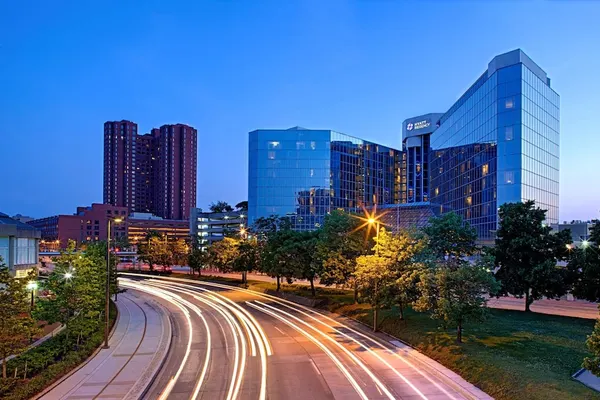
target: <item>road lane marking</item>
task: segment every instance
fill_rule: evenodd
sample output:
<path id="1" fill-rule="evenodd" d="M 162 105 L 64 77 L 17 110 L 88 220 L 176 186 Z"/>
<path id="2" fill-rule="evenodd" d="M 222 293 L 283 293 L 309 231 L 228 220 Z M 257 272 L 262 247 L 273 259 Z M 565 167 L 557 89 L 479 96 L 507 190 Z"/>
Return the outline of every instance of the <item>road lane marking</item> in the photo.
<path id="1" fill-rule="evenodd" d="M 368 398 L 358 383 L 341 362 L 327 347 L 316 338 L 296 324 L 273 312 L 254 303 L 246 302 L 247 305 L 261 311 L 266 314 L 270 315 L 288 325 L 302 334 L 309 339 L 325 352 L 348 380 L 359 395 L 364 400 L 368 400 Z"/>
<path id="2" fill-rule="evenodd" d="M 278 312 L 301 323 L 319 334 L 334 345 L 341 350 L 359 367 L 367 374 L 379 389 L 384 392 L 386 397 L 391 400 L 395 399 L 394 395 L 389 390 L 381 381 L 354 353 L 350 351 L 327 333 L 324 332 L 314 327 L 310 324 L 303 320 L 287 312 L 259 301 L 254 301 L 262 306 L 271 309 L 274 313 Z"/>
<path id="3" fill-rule="evenodd" d="M 310 361 L 313 367 L 318 375 L 322 376 L 321 372 L 320 371 L 312 358 L 311 357 Z"/>

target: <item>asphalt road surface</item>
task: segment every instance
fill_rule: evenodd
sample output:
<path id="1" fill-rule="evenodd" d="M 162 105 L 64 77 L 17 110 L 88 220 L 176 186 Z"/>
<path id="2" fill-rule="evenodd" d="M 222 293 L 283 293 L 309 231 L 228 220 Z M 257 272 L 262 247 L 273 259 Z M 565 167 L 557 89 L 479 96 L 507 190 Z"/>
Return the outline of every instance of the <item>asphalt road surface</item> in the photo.
<path id="1" fill-rule="evenodd" d="M 400 351 L 391 344 L 370 335 L 368 331 L 312 309 L 274 297 L 215 283 L 126 275 L 121 281 L 122 286 L 151 293 L 170 311 L 173 325 L 173 339 L 168 357 L 145 397 L 152 399 L 283 399 L 464 399 L 466 392 L 455 382 L 434 372 L 424 363 Z"/>

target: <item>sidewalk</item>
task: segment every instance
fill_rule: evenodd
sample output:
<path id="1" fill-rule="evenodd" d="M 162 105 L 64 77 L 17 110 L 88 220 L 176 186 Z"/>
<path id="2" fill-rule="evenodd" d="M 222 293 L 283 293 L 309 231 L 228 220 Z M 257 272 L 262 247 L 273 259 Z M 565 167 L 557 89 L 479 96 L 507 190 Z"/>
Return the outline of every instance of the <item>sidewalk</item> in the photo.
<path id="1" fill-rule="evenodd" d="M 580 300 L 566 301 L 568 300 L 553 300 L 543 299 L 534 302 L 531 307 L 532 312 L 588 319 L 595 319 L 599 318 L 598 304 Z M 492 308 L 525 311 L 525 299 L 520 299 L 512 297 L 502 297 L 500 298 L 493 298 L 488 301 L 488 306 Z M 265 275 L 249 273 L 247 279 L 268 282 L 275 282 L 275 279 Z M 207 271 L 202 274 L 207 275 L 240 279 L 242 276 L 238 273 L 229 274 L 211 271 Z M 188 269 L 173 270 L 174 273 L 188 273 Z M 294 284 L 305 285 L 309 284 L 304 281 L 295 281 Z M 316 281 L 314 286 L 324 287 Z M 288 283 L 282 282 L 283 287 Z"/>
<path id="2" fill-rule="evenodd" d="M 141 397 L 154 378 L 167 354 L 171 338 L 171 325 L 166 311 L 147 295 L 129 289 L 126 293 L 120 295 L 116 304 L 119 310 L 119 315 L 114 332 L 109 341 L 109 349 L 102 349 L 73 373 L 46 391 L 40 398 L 46 400 L 69 399 L 137 399 Z"/>

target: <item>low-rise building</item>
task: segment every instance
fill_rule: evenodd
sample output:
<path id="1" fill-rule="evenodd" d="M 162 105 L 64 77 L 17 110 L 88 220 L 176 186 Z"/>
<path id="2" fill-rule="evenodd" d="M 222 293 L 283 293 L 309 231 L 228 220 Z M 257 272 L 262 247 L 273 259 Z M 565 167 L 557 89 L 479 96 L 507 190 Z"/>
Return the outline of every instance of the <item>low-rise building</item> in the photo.
<path id="1" fill-rule="evenodd" d="M 66 247 L 69 240 L 75 241 L 78 245 L 82 243 L 106 240 L 107 236 L 107 227 L 109 218 L 113 220 L 119 218 L 122 222 L 113 224 L 111 228 L 111 239 L 116 240 L 127 237 L 128 214 L 127 207 L 119 207 L 106 204 L 93 203 L 90 207 L 77 207 L 76 213 L 72 215 L 56 215 L 31 221 L 27 224 L 41 230 L 41 251 L 54 251 Z"/>
<path id="2" fill-rule="evenodd" d="M 188 241 L 190 238 L 190 228 L 189 221 L 185 220 L 178 220 L 164 219 L 150 213 L 133 213 L 129 216 L 128 223 L 128 240 L 131 245 L 136 245 L 142 240 L 151 232 L 156 232 L 166 237 L 167 240 L 175 240 L 182 239 Z"/>
<path id="3" fill-rule="evenodd" d="M 192 209 L 190 223 L 190 231 L 193 239 L 199 248 L 205 248 L 215 242 L 223 239 L 228 234 L 235 234 L 246 228 L 247 224 L 247 215 L 246 211 L 216 212 L 203 212 L 200 208 Z"/>
<path id="4" fill-rule="evenodd" d="M 561 224 L 558 225 L 558 230 L 561 231 L 568 229 L 571 231 L 572 239 L 573 243 L 577 245 L 581 244 L 583 241 L 587 241 L 590 236 L 590 230 L 593 225 L 593 222 L 589 221 L 574 220 L 569 222 L 565 221 Z"/>
<path id="5" fill-rule="evenodd" d="M 18 277 L 26 277 L 28 272 L 32 269 L 38 267 L 38 249 L 41 232 L 33 227 L 9 217 L 6 214 L 0 213 L 0 257 L 3 263 L 8 266 L 11 272 Z"/>

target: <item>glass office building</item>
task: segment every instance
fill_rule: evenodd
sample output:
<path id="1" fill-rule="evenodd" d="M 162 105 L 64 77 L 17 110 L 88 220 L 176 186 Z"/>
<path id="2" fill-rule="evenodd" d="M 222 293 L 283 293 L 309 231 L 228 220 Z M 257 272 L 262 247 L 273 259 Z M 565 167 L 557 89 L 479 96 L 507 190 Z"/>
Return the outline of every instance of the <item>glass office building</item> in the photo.
<path id="1" fill-rule="evenodd" d="M 249 169 L 248 224 L 252 225 L 257 218 L 274 215 L 290 217 L 296 230 L 311 230 L 320 227 L 326 214 L 335 209 L 356 210 L 363 206 L 390 204 L 399 202 L 400 176 L 398 170 L 401 151 L 329 130 L 312 130 L 296 127 L 285 130 L 257 130 L 249 133 Z"/>
<path id="2" fill-rule="evenodd" d="M 539 207 L 547 210 L 547 223 L 558 223 L 559 189 L 559 95 L 551 88 L 550 81 L 545 72 L 519 49 L 497 56 L 489 63 L 488 68 L 456 103 L 435 123 L 436 127 L 430 137 L 429 164 L 430 181 L 429 186 L 430 201 L 436 213 L 454 211 L 460 214 L 477 229 L 480 240 L 484 241 L 493 239 L 497 225 L 497 210 L 502 203 L 534 200 Z"/>

